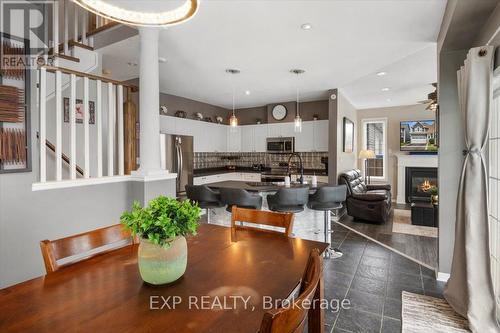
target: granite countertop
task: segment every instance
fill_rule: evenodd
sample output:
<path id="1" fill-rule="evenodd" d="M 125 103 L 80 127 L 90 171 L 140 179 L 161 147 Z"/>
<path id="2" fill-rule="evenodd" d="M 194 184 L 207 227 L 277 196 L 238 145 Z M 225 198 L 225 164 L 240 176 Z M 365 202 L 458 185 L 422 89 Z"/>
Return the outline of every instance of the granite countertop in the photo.
<path id="1" fill-rule="evenodd" d="M 275 192 L 282 188 L 285 188 L 285 185 L 269 184 L 262 185 L 262 183 L 256 183 L 241 181 L 224 181 L 208 184 L 207 186 L 214 189 L 226 188 L 243 189 L 250 192 Z M 318 182 L 317 186 L 313 188 L 311 184 L 291 184 L 289 188 L 294 188 L 309 187 L 313 191 L 319 187 L 329 185 L 326 183 L 322 183 Z"/>
<path id="2" fill-rule="evenodd" d="M 212 168 L 198 169 L 194 169 L 193 176 L 196 177 L 214 175 L 219 174 L 236 172 L 255 173 L 263 173 L 267 172 L 271 170 L 270 168 L 265 168 L 259 171 L 254 169 L 250 167 L 238 167 L 233 170 L 223 167 L 219 168 Z M 308 175 L 327 176 L 328 174 L 326 170 L 322 169 L 304 169 L 304 175 Z M 293 171 L 292 174 L 298 174 L 298 171 Z"/>

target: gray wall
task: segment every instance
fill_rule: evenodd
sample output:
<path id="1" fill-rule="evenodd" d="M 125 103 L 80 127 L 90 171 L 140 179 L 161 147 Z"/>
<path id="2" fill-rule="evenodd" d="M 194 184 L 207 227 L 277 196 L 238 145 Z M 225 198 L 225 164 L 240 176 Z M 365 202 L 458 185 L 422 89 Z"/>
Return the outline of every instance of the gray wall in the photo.
<path id="1" fill-rule="evenodd" d="M 293 122 L 295 117 L 296 109 L 296 102 L 292 101 L 287 101 L 289 102 L 274 103 L 263 106 L 241 109 L 237 109 L 236 113 L 240 123 L 244 125 L 251 124 L 255 124 L 257 119 L 260 119 L 262 123 L 270 123 Z M 299 112 L 303 121 L 312 121 L 314 114 L 318 115 L 318 118 L 323 120 L 328 119 L 328 100 L 321 100 L 319 101 L 299 102 Z M 278 104 L 283 104 L 287 109 L 287 115 L 285 119 L 281 121 L 275 120 L 272 116 L 272 108 Z"/>
<path id="2" fill-rule="evenodd" d="M 357 125 L 358 121 L 357 111 L 354 107 L 339 89 L 338 98 L 337 129 L 336 128 L 337 137 L 337 171 L 338 173 L 358 167 L 357 154 L 357 135 L 358 129 Z M 344 129 L 343 124 L 344 116 L 354 123 L 354 145 L 353 152 L 349 153 L 347 152 L 343 152 L 343 145 Z"/>
<path id="3" fill-rule="evenodd" d="M 357 155 L 362 148 L 362 123 L 363 119 L 374 118 L 387 118 L 387 164 L 387 181 L 392 187 L 393 198 L 397 198 L 397 154 L 409 154 L 400 151 L 400 138 L 399 134 L 401 121 L 416 120 L 424 120 L 435 119 L 435 112 L 429 110 L 425 110 L 426 105 L 420 104 L 415 105 L 401 106 L 381 108 L 365 109 L 358 110 L 358 119 L 357 134 L 358 140 Z M 358 160 L 359 167 L 362 167 L 362 160 Z"/>
<path id="4" fill-rule="evenodd" d="M 329 183 L 332 184 L 338 184 L 337 173 L 338 170 L 337 165 L 337 150 L 338 140 L 337 136 L 338 122 L 338 89 L 332 89 L 328 91 L 328 96 L 330 97 L 328 101 L 328 117 L 329 121 L 328 128 L 328 145 L 329 149 L 328 154 L 328 159 L 329 163 L 328 167 Z M 330 98 L 335 94 L 335 99 Z"/>

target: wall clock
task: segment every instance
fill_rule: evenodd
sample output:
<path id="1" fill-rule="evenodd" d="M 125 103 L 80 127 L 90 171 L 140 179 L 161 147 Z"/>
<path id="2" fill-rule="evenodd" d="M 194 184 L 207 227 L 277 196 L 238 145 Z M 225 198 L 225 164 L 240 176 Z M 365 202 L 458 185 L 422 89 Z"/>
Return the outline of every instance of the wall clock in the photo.
<path id="1" fill-rule="evenodd" d="M 285 119 L 285 118 L 287 114 L 287 110 L 285 106 L 281 104 L 277 104 L 279 105 L 275 105 L 272 110 L 272 115 L 275 120 L 281 121 L 281 120 Z"/>

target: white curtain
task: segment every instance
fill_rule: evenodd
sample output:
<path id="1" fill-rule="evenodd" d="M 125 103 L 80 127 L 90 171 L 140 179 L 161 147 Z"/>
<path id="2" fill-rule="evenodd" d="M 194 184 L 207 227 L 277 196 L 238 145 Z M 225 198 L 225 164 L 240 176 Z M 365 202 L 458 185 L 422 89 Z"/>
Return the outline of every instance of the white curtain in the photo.
<path id="1" fill-rule="evenodd" d="M 465 155 L 457 200 L 457 212 L 454 251 L 450 278 L 445 288 L 444 295 L 449 304 L 460 314 L 468 319 L 471 330 L 476 333 L 500 333 L 500 327 L 496 320 L 496 306 L 491 272 L 489 238 L 488 201 L 488 179 L 484 151 L 488 141 L 488 133 L 493 95 L 492 90 L 493 61 L 494 47 L 488 46 L 470 49 L 463 67 L 457 72 L 460 110 L 464 116 L 465 132 Z"/>

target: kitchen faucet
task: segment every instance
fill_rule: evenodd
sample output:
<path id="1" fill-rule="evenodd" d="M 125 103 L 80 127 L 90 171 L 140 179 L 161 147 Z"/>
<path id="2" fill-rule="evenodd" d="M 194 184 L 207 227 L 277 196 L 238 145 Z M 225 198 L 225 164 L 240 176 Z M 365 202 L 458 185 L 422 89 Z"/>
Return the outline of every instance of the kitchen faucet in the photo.
<path id="1" fill-rule="evenodd" d="M 303 184 L 304 182 L 304 171 L 302 159 L 300 155 L 300 154 L 299 154 L 295 152 L 290 154 L 288 161 L 287 173 L 291 180 L 290 166 L 290 162 L 293 157 L 296 156 L 299 158 L 300 168 L 300 178 L 298 179 L 299 183 Z"/>

